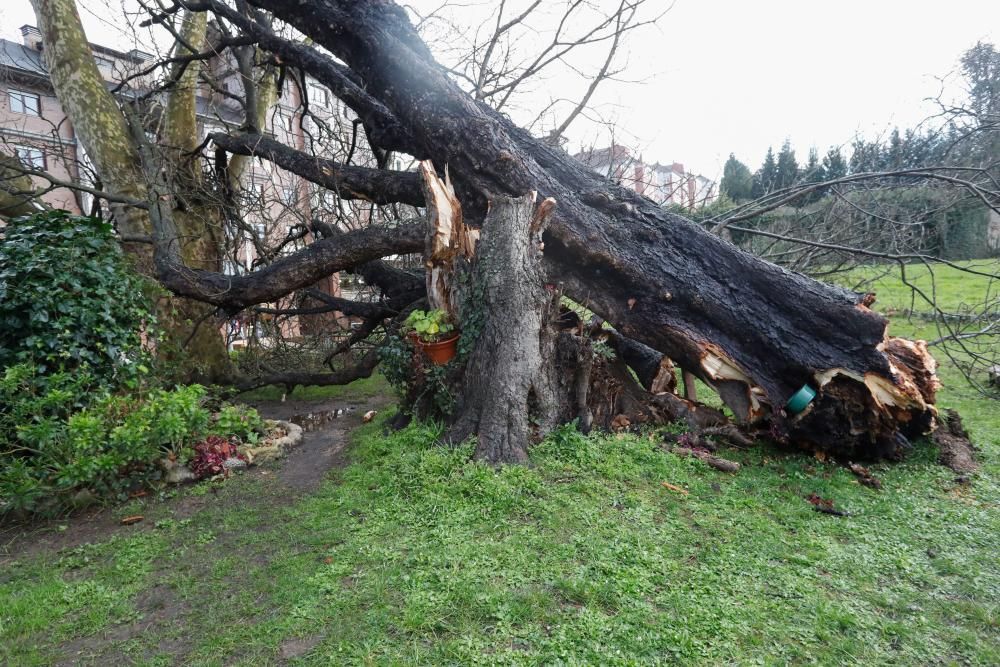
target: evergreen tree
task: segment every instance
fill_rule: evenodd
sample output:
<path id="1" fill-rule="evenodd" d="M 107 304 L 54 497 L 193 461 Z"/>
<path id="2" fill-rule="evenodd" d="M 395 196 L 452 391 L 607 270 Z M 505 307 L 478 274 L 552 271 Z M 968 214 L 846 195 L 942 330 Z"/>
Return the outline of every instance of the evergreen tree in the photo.
<path id="1" fill-rule="evenodd" d="M 800 181 L 810 184 L 822 183 L 827 178 L 825 169 L 819 158 L 817 149 L 813 146 L 809 151 L 808 161 L 800 176 Z M 803 203 L 811 203 L 816 201 L 822 197 L 823 193 L 823 188 L 804 196 Z"/>
<path id="2" fill-rule="evenodd" d="M 770 192 L 774 189 L 775 182 L 777 175 L 777 164 L 774 156 L 772 147 L 769 147 L 763 164 L 754 177 L 752 192 L 752 196 L 756 198 L 760 197 Z"/>
<path id="3" fill-rule="evenodd" d="M 898 127 L 894 127 L 888 143 L 883 154 L 880 166 L 881 170 L 897 170 L 903 168 L 905 161 L 905 144 L 899 131 Z"/>
<path id="4" fill-rule="evenodd" d="M 997 155 L 1000 155 L 1000 53 L 992 43 L 979 42 L 961 57 L 962 72 L 969 96 L 968 109 L 959 114 L 957 120 L 970 139 L 965 142 L 970 146 L 962 148 L 971 164 L 991 165 L 995 171 Z"/>
<path id="5" fill-rule="evenodd" d="M 798 164 L 796 160 L 794 150 L 791 150 L 790 141 L 786 139 L 777 158 L 776 173 L 774 181 L 774 189 L 780 189 L 792 186 L 797 182 L 799 174 Z"/>
<path id="6" fill-rule="evenodd" d="M 971 112 L 978 116 L 981 123 L 991 121 L 996 124 L 996 116 L 1000 111 L 1000 53 L 992 43 L 978 42 L 975 46 L 967 51 L 961 58 L 962 72 L 966 82 L 969 98 Z"/>
<path id="7" fill-rule="evenodd" d="M 720 185 L 720 192 L 734 202 L 744 201 L 751 198 L 753 189 L 753 176 L 748 167 L 741 162 L 731 153 L 724 167 L 723 175 Z"/>
<path id="8" fill-rule="evenodd" d="M 839 147 L 831 147 L 823 159 L 823 168 L 826 180 L 834 180 L 846 176 L 848 169 L 847 163 Z"/>
<path id="9" fill-rule="evenodd" d="M 877 141 L 868 142 L 861 138 L 857 138 L 852 145 L 852 152 L 848 169 L 849 173 L 854 174 L 879 171 L 880 167 L 882 149 L 881 144 Z"/>

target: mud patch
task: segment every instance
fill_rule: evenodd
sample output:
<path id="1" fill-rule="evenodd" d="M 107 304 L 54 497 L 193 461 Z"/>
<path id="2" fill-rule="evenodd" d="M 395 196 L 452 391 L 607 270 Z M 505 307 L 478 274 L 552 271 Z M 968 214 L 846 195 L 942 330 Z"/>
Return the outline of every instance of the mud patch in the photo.
<path id="1" fill-rule="evenodd" d="M 61 657 L 55 664 L 60 665 L 101 664 L 118 664 L 132 662 L 119 651 L 122 645 L 141 638 L 148 633 L 163 634 L 164 628 L 182 620 L 189 612 L 188 605 L 176 597 L 172 588 L 164 584 L 158 584 L 137 594 L 134 605 L 141 618 L 133 622 L 111 627 L 97 634 L 64 643 L 60 648 Z M 158 644 L 156 654 L 147 654 L 146 658 L 168 655 L 179 663 L 181 658 L 191 650 L 188 642 L 178 639 L 165 638 Z"/>
<path id="2" fill-rule="evenodd" d="M 321 643 L 323 637 L 318 635 L 309 637 L 288 639 L 282 643 L 279 649 L 279 658 L 284 661 L 291 660 L 305 655 Z"/>

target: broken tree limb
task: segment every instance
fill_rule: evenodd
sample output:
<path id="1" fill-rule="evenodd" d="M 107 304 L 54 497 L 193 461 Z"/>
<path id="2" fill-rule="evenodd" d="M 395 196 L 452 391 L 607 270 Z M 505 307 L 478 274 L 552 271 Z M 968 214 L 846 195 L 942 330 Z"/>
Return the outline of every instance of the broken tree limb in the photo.
<path id="1" fill-rule="evenodd" d="M 706 451 L 699 450 L 686 447 L 677 447 L 670 451 L 680 456 L 689 456 L 697 458 L 712 467 L 721 471 L 733 474 L 739 471 L 741 467 L 739 463 L 716 456 Z"/>
<path id="2" fill-rule="evenodd" d="M 683 370 L 682 375 L 684 394 L 685 398 L 690 401 L 696 401 L 697 397 L 696 378 L 694 374 L 687 370 Z"/>
<path id="3" fill-rule="evenodd" d="M 533 137 L 460 90 L 437 65 L 401 10 L 390 2 L 350 3 L 340 0 L 318 0 L 294 5 L 278 0 L 256 0 L 327 47 L 348 64 L 396 117 L 413 130 L 412 153 L 450 162 L 457 185 L 471 203 L 487 192 L 522 192 L 535 188 L 560 202 L 544 240 L 550 282 L 562 282 L 568 295 L 585 302 L 624 334 L 659 350 L 715 388 L 740 420 L 771 419 L 785 436 L 835 448 L 848 441 L 847 449 L 875 453 L 891 449 L 904 415 L 908 424 L 922 420 L 929 406 L 893 372 L 885 350 L 886 320 L 863 305 L 860 296 L 787 271 L 741 251 L 689 221 L 670 214 L 635 193 L 607 183 L 561 151 Z M 798 428 L 792 433 L 781 410 L 796 390 L 832 369 L 845 369 L 844 382 L 857 384 L 856 391 L 819 396 L 819 401 L 852 402 L 846 410 L 862 418 L 864 428 L 826 421 L 817 429 Z M 872 393 L 873 377 L 894 389 L 890 403 Z M 328 20 L 314 21 L 317 8 Z"/>
<path id="4" fill-rule="evenodd" d="M 382 257 L 421 251 L 423 244 L 424 226 L 422 221 L 404 223 L 393 227 L 375 226 L 347 232 L 332 238 L 326 238 L 311 244 L 293 256 L 281 257 L 268 266 L 243 276 L 232 275 L 190 268 L 184 265 L 178 254 L 164 243 L 160 244 L 155 255 L 157 277 L 166 288 L 176 294 L 237 311 L 248 306 L 275 301 L 295 290 L 310 286 L 337 271 L 354 267 Z"/>
<path id="5" fill-rule="evenodd" d="M 978 467 L 975 455 L 975 448 L 972 444 L 959 416 L 954 410 L 947 410 L 943 420 L 942 427 L 936 430 L 933 436 L 933 440 L 939 449 L 939 462 L 957 472 L 964 474 L 976 471 Z"/>
<path id="6" fill-rule="evenodd" d="M 598 339 L 605 339 L 616 353 L 635 373 L 641 385 L 651 393 L 674 392 L 676 385 L 676 377 L 673 364 L 669 357 L 647 345 L 626 337 L 613 330 L 602 329 L 595 333 Z"/>
<path id="7" fill-rule="evenodd" d="M 431 161 L 422 161 L 419 166 L 424 200 L 426 204 L 427 227 L 424 254 L 426 273 L 426 285 L 429 308 L 446 311 L 454 322 L 457 318 L 459 304 L 451 283 L 456 271 L 456 261 L 460 258 L 466 262 L 473 257 L 478 231 L 469 231 L 463 221 L 462 208 L 455 194 L 446 166 L 444 179 L 439 178 Z"/>

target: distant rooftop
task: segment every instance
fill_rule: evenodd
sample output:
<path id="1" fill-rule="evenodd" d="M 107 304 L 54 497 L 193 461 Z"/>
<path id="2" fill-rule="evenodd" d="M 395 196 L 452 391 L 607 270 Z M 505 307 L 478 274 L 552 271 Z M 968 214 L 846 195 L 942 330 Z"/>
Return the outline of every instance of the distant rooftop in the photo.
<path id="1" fill-rule="evenodd" d="M 21 44 L 4 39 L 0 39 L 0 66 L 19 70 L 28 73 L 46 77 L 48 73 L 41 56 L 41 52 L 27 47 Z"/>

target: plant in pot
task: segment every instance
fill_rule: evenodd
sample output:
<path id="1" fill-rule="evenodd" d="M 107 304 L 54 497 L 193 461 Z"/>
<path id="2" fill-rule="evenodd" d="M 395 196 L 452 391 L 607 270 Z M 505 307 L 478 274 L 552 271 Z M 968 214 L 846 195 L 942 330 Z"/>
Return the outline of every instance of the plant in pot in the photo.
<path id="1" fill-rule="evenodd" d="M 456 355 L 459 334 L 448 313 L 439 309 L 434 309 L 429 311 L 417 310 L 412 311 L 403 323 L 403 330 L 416 347 L 420 350 L 436 365 L 444 365 Z"/>

